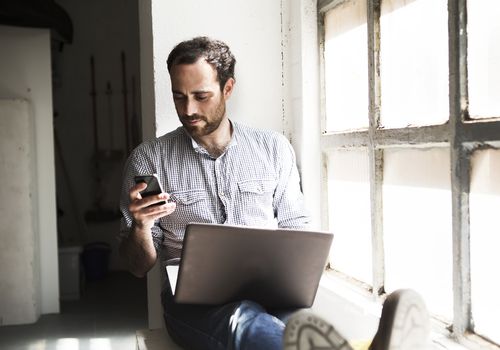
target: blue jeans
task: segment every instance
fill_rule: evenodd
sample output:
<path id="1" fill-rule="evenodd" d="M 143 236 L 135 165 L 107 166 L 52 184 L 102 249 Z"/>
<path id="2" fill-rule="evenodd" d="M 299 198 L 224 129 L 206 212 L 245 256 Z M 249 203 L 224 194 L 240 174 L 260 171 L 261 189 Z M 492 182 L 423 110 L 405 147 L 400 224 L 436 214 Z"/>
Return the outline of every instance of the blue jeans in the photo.
<path id="1" fill-rule="evenodd" d="M 246 300 L 215 306 L 180 304 L 174 302 L 167 276 L 166 286 L 162 289 L 162 301 L 164 318 L 168 332 L 172 339 L 182 347 L 187 350 L 283 350 L 283 336 L 286 320 L 295 310 L 267 310 L 260 305 L 252 301 Z"/>

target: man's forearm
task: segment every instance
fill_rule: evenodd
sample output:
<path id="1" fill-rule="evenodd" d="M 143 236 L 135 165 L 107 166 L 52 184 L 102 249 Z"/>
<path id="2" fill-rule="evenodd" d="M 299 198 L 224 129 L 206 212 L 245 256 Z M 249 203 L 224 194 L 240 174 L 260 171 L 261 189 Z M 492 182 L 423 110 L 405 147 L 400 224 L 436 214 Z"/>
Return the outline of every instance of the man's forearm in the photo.
<path id="1" fill-rule="evenodd" d="M 154 266 L 157 258 L 157 254 L 153 242 L 150 228 L 140 228 L 134 225 L 131 230 L 130 235 L 122 240 L 120 246 L 120 255 L 124 258 L 131 273 L 138 277 L 144 277 L 147 272 Z"/>

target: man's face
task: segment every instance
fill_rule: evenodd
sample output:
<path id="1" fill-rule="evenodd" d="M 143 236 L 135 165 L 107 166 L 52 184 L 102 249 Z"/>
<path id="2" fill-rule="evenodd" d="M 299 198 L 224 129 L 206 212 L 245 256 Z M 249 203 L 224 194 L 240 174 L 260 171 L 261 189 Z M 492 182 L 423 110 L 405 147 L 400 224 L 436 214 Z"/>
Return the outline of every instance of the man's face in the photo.
<path id="1" fill-rule="evenodd" d="M 172 66 L 170 73 L 172 86 L 172 90 L 175 107 L 180 121 L 191 136 L 196 139 L 210 134 L 217 129 L 222 121 L 225 117 L 225 104 L 226 100 L 231 94 L 233 81 L 231 78 L 221 92 L 217 78 L 217 74 L 215 69 L 203 59 L 199 59 L 198 61 L 192 64 L 180 64 Z"/>

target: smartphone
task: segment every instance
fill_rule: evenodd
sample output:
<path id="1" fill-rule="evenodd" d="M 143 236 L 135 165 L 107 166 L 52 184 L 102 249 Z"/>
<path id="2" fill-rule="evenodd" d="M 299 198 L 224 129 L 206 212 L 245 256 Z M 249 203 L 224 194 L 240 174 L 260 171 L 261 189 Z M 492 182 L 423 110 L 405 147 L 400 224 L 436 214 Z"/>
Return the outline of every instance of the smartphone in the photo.
<path id="1" fill-rule="evenodd" d="M 137 175 L 134 179 L 136 184 L 143 182 L 147 184 L 147 188 L 140 192 L 140 193 L 143 198 L 148 196 L 153 195 L 159 194 L 163 192 L 162 186 L 161 185 L 156 174 L 149 174 L 147 175 Z M 151 204 L 154 205 L 162 205 L 166 203 L 165 201 L 162 201 L 157 203 Z"/>

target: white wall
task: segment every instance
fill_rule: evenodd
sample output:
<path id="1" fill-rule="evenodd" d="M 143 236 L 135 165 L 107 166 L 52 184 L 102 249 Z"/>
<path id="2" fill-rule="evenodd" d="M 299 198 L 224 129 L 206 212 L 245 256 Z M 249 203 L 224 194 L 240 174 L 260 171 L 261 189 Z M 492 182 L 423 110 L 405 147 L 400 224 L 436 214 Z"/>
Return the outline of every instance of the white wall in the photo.
<path id="1" fill-rule="evenodd" d="M 283 131 L 283 119 L 282 102 L 283 96 L 282 79 L 281 32 L 281 1 L 257 0 L 252 1 L 240 0 L 197 1 L 193 0 L 177 1 L 152 0 L 152 11 L 156 109 L 157 135 L 160 135 L 180 125 L 172 102 L 170 82 L 166 65 L 166 60 L 170 51 L 178 42 L 196 36 L 205 35 L 225 41 L 230 47 L 236 58 L 236 88 L 228 104 L 228 115 L 231 119 L 255 126 Z"/>
<path id="2" fill-rule="evenodd" d="M 170 82 L 166 64 L 168 53 L 180 41 L 200 35 L 205 35 L 226 41 L 236 58 L 236 88 L 228 104 L 228 116 L 232 119 L 254 126 L 280 131 L 288 137 L 295 149 L 307 204 L 313 216 L 315 226 L 319 226 L 319 204 L 320 180 L 319 127 L 319 64 L 317 31 L 316 0 L 287 1 L 279 0 L 266 0 L 246 1 L 222 0 L 207 2 L 191 0 L 182 2 L 152 1 L 151 29 L 153 34 L 154 99 L 144 103 L 154 103 L 156 115 L 156 137 L 180 125 L 172 102 Z"/>
<path id="3" fill-rule="evenodd" d="M 319 222 L 319 156 L 312 152 L 317 151 L 319 130 L 318 66 L 316 26 L 316 2 L 312 0 L 289 1 L 277 0 L 229 0 L 207 1 L 185 0 L 181 2 L 158 0 L 143 0 L 140 4 L 142 100 L 144 132 L 145 139 L 160 135 L 179 126 L 171 96 L 170 81 L 166 65 L 168 54 L 177 43 L 195 36 L 204 35 L 226 41 L 236 57 L 236 88 L 228 104 L 228 116 L 232 119 L 250 125 L 282 132 L 290 139 L 296 151 L 307 203 L 315 222 Z M 162 323 L 158 298 L 159 293 L 158 270 L 153 270 L 148 277 L 148 288 L 150 319 L 150 327 L 161 327 Z M 155 128 L 146 129 L 148 124 L 155 123 Z"/>
<path id="4" fill-rule="evenodd" d="M 59 295 L 56 210 L 52 104 L 50 45 L 50 34 L 48 30 L 19 28 L 0 26 L 0 45 L 2 52 L 0 60 L 0 99 L 7 99 L 17 98 L 29 101 L 34 118 L 35 126 L 35 151 L 37 179 L 33 193 L 36 205 L 35 212 L 36 221 L 35 236 L 38 249 L 35 249 L 35 263 L 39 270 L 39 276 L 35 276 L 38 291 L 36 297 L 41 313 L 54 313 L 59 312 Z M 9 179 L 0 179 L 1 183 Z M 1 198 L 2 202 L 9 199 Z"/>
<path id="5" fill-rule="evenodd" d="M 320 228 L 321 161 L 320 146 L 320 113 L 319 44 L 316 0 L 306 0 L 288 1 L 284 0 L 287 5 L 283 22 L 283 38 L 285 49 L 284 54 L 285 60 L 284 65 L 285 89 L 285 120 L 287 124 L 287 134 L 296 152 L 298 165 L 301 176 L 301 181 L 307 207 L 311 214 L 314 227 Z"/>

